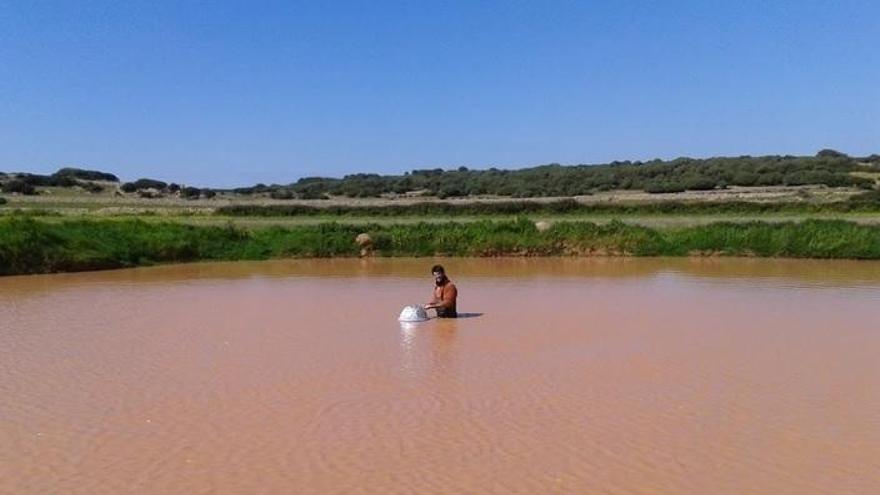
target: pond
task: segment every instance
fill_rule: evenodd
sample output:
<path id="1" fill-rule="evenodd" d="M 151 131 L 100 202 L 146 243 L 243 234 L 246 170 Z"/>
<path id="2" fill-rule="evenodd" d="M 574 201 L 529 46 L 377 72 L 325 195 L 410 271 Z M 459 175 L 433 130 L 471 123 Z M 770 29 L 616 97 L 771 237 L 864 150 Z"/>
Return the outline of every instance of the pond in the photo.
<path id="1" fill-rule="evenodd" d="M 353 259 L 191 264 L 93 273 L 1 278 L 0 291 L 0 493 L 141 494 L 215 493 L 530 493 L 775 494 L 880 493 L 880 262 L 731 259 Z M 405 305 L 426 302 L 431 291 L 430 267 L 439 260 L 459 289 L 458 309 L 468 318 L 401 324 L 395 320 Z"/>

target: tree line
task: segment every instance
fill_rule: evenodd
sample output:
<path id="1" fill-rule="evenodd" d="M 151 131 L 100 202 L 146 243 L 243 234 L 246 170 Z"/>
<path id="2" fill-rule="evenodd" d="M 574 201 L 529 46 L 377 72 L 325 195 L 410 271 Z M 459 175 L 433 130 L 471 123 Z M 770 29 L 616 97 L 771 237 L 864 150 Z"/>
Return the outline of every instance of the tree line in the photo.
<path id="1" fill-rule="evenodd" d="M 859 187 L 867 190 L 875 187 L 874 179 L 856 176 L 852 172 L 880 170 L 880 154 L 858 158 L 825 148 L 813 156 L 772 155 L 764 156 L 715 157 L 702 159 L 682 157 L 671 160 L 621 161 L 595 165 L 569 165 L 551 164 L 514 170 L 457 168 L 453 169 L 418 169 L 398 175 L 363 173 L 347 175 L 341 178 L 307 177 L 290 184 L 257 185 L 232 189 L 220 189 L 187 187 L 154 179 L 143 178 L 118 185 L 120 191 L 148 197 L 176 194 L 186 198 L 213 197 L 219 192 L 247 195 L 267 196 L 276 199 L 326 199 L 332 196 L 357 197 L 379 197 L 385 195 L 421 195 L 442 198 L 490 195 L 516 198 L 577 196 L 612 190 L 639 190 L 655 194 L 720 189 L 732 186 L 778 186 L 825 185 L 831 187 Z M 92 192 L 101 192 L 105 187 L 98 182 L 120 182 L 114 174 L 75 168 L 63 168 L 51 175 L 25 174 L 0 174 L 0 188 L 7 193 L 36 194 L 36 187 L 82 187 Z"/>
<path id="2" fill-rule="evenodd" d="M 27 195 L 37 194 L 36 187 L 70 187 L 79 186 L 91 192 L 97 193 L 104 190 L 104 186 L 94 182 L 119 182 L 118 177 L 109 173 L 70 167 L 65 167 L 50 175 L 23 173 L 8 174 L 0 172 L 0 190 L 5 193 L 17 193 Z"/>
<path id="3" fill-rule="evenodd" d="M 793 186 L 823 184 L 830 187 L 852 186 L 870 189 L 876 184 L 873 180 L 852 175 L 855 171 L 877 171 L 880 166 L 880 155 L 854 158 L 833 150 L 822 150 L 814 156 L 760 156 L 720 157 L 700 159 L 682 157 L 673 160 L 619 161 L 597 165 L 579 165 L 567 166 L 552 164 L 514 170 L 489 169 L 473 170 L 463 167 L 451 170 L 435 169 L 419 169 L 399 175 L 385 175 L 361 173 L 348 175 L 342 178 L 308 177 L 286 186 L 259 184 L 251 188 L 234 189 L 238 194 L 255 194 L 266 193 L 280 198 L 316 199 L 331 196 L 362 197 L 378 197 L 382 195 L 416 193 L 440 198 L 488 195 L 525 198 L 586 195 L 607 190 L 640 190 L 657 194 L 697 190 L 708 190 L 738 186 Z"/>

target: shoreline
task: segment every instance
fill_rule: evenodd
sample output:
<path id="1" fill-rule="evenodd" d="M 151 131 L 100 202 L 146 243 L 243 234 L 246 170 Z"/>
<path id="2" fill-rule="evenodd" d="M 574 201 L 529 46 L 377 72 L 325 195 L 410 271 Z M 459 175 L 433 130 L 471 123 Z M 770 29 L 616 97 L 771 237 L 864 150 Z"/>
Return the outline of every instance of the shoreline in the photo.
<path id="1" fill-rule="evenodd" d="M 203 261 L 240 261 L 297 258 L 422 257 L 714 257 L 849 259 L 880 260 L 880 226 L 858 224 L 850 221 L 805 219 L 794 222 L 719 222 L 673 229 L 660 229 L 628 224 L 615 219 L 603 225 L 587 221 L 534 222 L 527 218 L 465 222 L 348 225 L 334 222 L 288 227 L 268 227 L 251 230 L 233 226 L 200 226 L 171 222 L 147 222 L 140 220 L 83 220 L 47 222 L 32 218 L 0 218 L 0 275 L 13 275 L 89 271 Z"/>

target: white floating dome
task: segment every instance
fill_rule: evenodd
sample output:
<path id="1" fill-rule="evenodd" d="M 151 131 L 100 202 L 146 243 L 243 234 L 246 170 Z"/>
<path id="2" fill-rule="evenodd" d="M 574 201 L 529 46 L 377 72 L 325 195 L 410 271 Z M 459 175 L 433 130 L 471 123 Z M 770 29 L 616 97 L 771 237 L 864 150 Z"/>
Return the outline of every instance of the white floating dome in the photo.
<path id="1" fill-rule="evenodd" d="M 398 319 L 401 322 L 417 322 L 429 320 L 426 309 L 421 305 L 411 305 L 403 308 Z"/>

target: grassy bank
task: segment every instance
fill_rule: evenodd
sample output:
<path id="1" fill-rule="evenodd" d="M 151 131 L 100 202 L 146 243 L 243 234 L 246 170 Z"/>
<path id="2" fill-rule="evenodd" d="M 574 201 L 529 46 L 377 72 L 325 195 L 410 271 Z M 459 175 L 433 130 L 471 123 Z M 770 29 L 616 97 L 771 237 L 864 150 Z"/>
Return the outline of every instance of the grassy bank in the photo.
<path id="1" fill-rule="evenodd" d="M 864 194 L 854 200 L 823 203 L 793 202 L 758 202 L 740 201 L 690 202 L 672 201 L 628 204 L 620 203 L 582 203 L 572 199 L 543 202 L 525 201 L 482 202 L 478 201 L 457 203 L 429 201 L 409 204 L 312 206 L 299 204 L 283 205 L 264 205 L 246 204 L 223 206 L 216 209 L 214 214 L 221 216 L 280 217 L 315 216 L 348 217 L 352 216 L 391 217 L 416 216 L 471 216 L 536 214 L 549 215 L 660 215 L 765 214 L 770 213 L 797 214 L 880 213 L 880 199 L 872 197 L 864 198 Z"/>
<path id="2" fill-rule="evenodd" d="M 178 223 L 148 223 L 140 220 L 44 222 L 33 218 L 12 217 L 0 220 L 0 275 L 105 269 L 162 263 L 204 260 L 255 260 L 285 257 L 333 257 L 358 256 L 361 248 L 353 241 L 359 233 L 366 232 L 372 239 L 372 254 L 378 256 L 514 256 L 621 255 L 644 256 L 728 255 L 747 256 L 880 259 L 880 227 L 830 220 L 811 220 L 795 223 L 717 223 L 680 229 L 660 230 L 613 221 L 602 226 L 589 222 L 559 222 L 547 231 L 540 232 L 530 220 L 427 223 L 396 225 L 347 225 L 332 223 L 284 228 L 278 227 L 250 230 L 229 227 L 183 225 Z"/>

